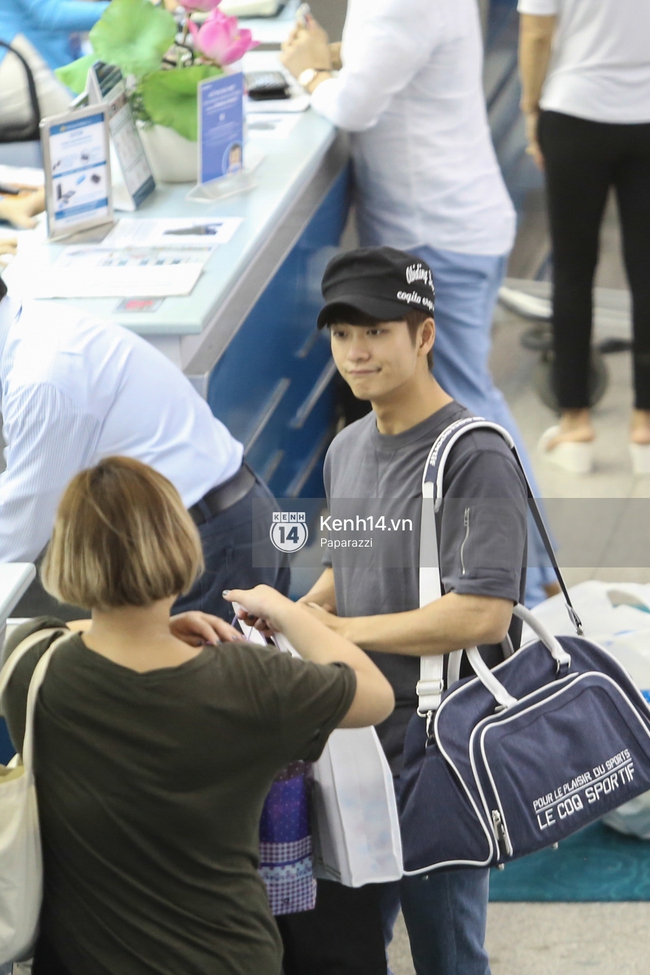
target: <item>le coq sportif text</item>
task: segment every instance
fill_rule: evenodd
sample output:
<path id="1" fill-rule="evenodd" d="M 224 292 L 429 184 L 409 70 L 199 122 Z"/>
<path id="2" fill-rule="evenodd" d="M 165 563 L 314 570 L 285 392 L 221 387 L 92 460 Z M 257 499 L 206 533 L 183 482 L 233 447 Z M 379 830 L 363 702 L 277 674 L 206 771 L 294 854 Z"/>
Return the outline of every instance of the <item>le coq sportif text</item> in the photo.
<path id="1" fill-rule="evenodd" d="M 632 755 L 628 749 L 624 749 L 604 762 L 564 783 L 544 796 L 534 800 L 533 807 L 540 830 L 546 829 L 558 822 L 584 809 L 585 803 L 589 806 L 634 780 L 634 770 Z"/>

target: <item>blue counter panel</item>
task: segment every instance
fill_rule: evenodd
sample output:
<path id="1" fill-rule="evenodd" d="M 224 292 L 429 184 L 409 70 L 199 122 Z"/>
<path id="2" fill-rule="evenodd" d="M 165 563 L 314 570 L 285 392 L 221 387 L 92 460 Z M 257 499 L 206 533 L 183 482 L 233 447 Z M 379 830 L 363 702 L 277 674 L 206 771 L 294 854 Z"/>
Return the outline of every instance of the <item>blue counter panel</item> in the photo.
<path id="1" fill-rule="evenodd" d="M 323 271 L 340 242 L 349 211 L 350 179 L 347 169 L 337 179 L 311 221 L 240 328 L 210 376 L 208 395 L 209 407 L 245 445 L 247 460 L 267 481 L 276 496 L 323 497 L 322 462 L 335 422 L 332 386 L 333 369 L 327 335 L 316 332 L 315 321 L 322 302 L 320 283 Z"/>

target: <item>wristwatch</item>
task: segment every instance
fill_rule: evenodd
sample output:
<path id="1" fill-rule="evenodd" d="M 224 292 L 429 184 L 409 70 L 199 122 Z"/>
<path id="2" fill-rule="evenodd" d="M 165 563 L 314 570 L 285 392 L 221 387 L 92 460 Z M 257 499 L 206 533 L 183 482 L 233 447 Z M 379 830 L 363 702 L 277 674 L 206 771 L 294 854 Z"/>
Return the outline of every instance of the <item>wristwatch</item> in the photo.
<path id="1" fill-rule="evenodd" d="M 325 69 L 307 68 L 301 72 L 298 78 L 298 82 L 303 88 L 307 88 L 314 80 L 319 73 L 330 73 L 331 69 L 329 68 Z"/>

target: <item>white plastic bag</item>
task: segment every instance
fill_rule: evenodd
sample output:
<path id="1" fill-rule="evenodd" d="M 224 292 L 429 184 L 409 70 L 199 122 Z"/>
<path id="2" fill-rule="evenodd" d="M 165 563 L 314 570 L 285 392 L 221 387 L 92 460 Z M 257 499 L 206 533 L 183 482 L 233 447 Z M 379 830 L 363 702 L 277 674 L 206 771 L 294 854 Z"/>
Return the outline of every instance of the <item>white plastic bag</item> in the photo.
<path id="1" fill-rule="evenodd" d="M 67 633 L 53 643 L 37 664 L 30 683 L 27 701 L 25 733 L 21 763 L 19 756 L 15 756 L 7 767 L 0 766 L 0 964 L 17 961 L 29 956 L 36 940 L 42 897 L 42 859 L 36 793 L 33 772 L 33 725 L 36 700 L 52 654 L 58 645 L 71 634 Z M 22 641 L 6 662 L 0 674 L 0 698 L 17 664 L 30 648 L 52 633 L 61 631 L 41 630 Z"/>
<path id="2" fill-rule="evenodd" d="M 400 879 L 403 873 L 401 838 L 392 775 L 374 728 L 336 729 L 330 737 L 321 757 L 314 765 L 313 834 L 315 875 L 324 879 L 335 880 L 346 886 L 357 887 L 369 883 L 381 883 Z"/>

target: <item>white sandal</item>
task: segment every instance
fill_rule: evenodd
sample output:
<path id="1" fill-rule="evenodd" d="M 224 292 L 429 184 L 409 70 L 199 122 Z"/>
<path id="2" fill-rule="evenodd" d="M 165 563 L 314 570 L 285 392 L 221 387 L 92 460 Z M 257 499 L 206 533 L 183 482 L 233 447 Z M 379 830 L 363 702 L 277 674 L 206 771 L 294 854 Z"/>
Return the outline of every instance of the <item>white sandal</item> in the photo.
<path id="1" fill-rule="evenodd" d="M 572 442 L 566 441 L 558 443 L 549 450 L 548 445 L 560 432 L 560 425 L 555 425 L 545 431 L 539 441 L 538 448 L 543 457 L 550 463 L 572 474 L 588 474 L 594 469 L 594 449 L 593 442 Z"/>
<path id="2" fill-rule="evenodd" d="M 633 472 L 636 476 L 650 475 L 650 444 L 640 444 L 629 442 L 629 448 Z"/>

